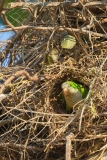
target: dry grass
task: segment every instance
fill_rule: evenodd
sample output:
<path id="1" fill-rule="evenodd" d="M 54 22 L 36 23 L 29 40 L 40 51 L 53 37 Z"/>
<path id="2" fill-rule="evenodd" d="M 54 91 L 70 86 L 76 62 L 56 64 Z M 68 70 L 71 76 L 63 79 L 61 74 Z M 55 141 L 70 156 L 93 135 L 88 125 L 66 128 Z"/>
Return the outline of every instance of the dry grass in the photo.
<path id="1" fill-rule="evenodd" d="M 33 30 L 35 29 L 24 30 L 22 36 L 21 34 L 19 40 L 15 41 L 10 51 L 11 53 L 11 62 L 12 62 L 8 68 L 0 68 L 1 72 L 0 71 L 1 89 L 4 82 L 4 87 L 2 91 L 0 89 L 0 94 L 5 94 L 6 97 L 1 98 L 0 107 L 0 138 L 1 142 L 0 145 L 1 149 L 0 154 L 0 159 L 18 159 L 22 160 L 26 159 L 37 160 L 45 159 L 48 160 L 53 158 L 59 160 L 65 159 L 66 137 L 72 133 L 71 144 L 71 156 L 73 160 L 82 160 L 88 156 L 93 154 L 101 150 L 106 150 L 102 148 L 107 142 L 107 68 L 107 42 L 106 38 L 99 37 L 80 32 L 70 32 L 65 28 L 75 28 L 79 29 L 88 25 L 91 28 L 86 30 L 106 35 L 106 23 L 100 24 L 102 18 L 106 17 L 106 11 L 103 5 L 102 9 L 98 5 L 97 9 L 91 6 L 82 8 L 82 5 L 80 1 L 81 7 L 76 6 L 72 8 L 67 6 L 47 7 L 39 7 L 36 18 L 29 25 L 47 27 L 46 30 Z M 79 110 L 74 114 L 68 114 L 65 109 L 65 105 L 62 100 L 61 93 L 61 83 L 67 80 L 73 80 L 89 87 L 89 93 L 84 102 L 81 102 Z M 77 41 L 76 46 L 70 50 L 61 49 L 61 44 L 60 46 L 61 39 L 67 32 L 75 36 Z M 60 58 L 58 62 L 48 66 L 45 63 L 46 56 L 53 47 L 57 48 L 60 54 Z M 34 82 L 22 74 L 17 76 L 16 77 L 15 72 L 25 70 L 32 76 L 49 76 L 49 79 L 40 79 L 40 81 Z M 15 59 L 16 54 L 19 54 L 22 53 L 22 60 L 17 63 L 13 63 Z M 8 83 L 5 82 L 14 74 L 14 78 Z M 47 29 L 51 26 L 56 28 L 53 30 Z M 60 26 L 64 29 L 60 31 L 58 28 Z M 6 56 L 6 52 L 4 52 L 4 57 Z M 53 13 L 56 13 L 54 17 Z"/>

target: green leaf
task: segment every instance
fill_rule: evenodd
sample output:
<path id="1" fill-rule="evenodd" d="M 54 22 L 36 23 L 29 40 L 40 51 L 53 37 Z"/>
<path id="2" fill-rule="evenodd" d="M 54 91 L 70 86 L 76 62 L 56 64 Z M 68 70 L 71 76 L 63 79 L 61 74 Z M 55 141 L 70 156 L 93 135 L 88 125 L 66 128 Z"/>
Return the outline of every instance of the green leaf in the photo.
<path id="1" fill-rule="evenodd" d="M 12 25 L 16 27 L 24 24 L 26 21 L 29 15 L 30 14 L 28 10 L 23 9 L 20 7 L 15 7 L 17 8 L 10 9 L 10 10 L 6 12 L 6 16 L 8 20 Z"/>
<path id="2" fill-rule="evenodd" d="M 76 45 L 76 41 L 75 37 L 70 35 L 66 35 L 61 42 L 61 47 L 67 49 L 71 49 Z"/>
<path id="3" fill-rule="evenodd" d="M 6 0 L 4 6 L 2 7 L 6 8 L 9 4 L 11 2 L 15 2 L 15 0 Z"/>

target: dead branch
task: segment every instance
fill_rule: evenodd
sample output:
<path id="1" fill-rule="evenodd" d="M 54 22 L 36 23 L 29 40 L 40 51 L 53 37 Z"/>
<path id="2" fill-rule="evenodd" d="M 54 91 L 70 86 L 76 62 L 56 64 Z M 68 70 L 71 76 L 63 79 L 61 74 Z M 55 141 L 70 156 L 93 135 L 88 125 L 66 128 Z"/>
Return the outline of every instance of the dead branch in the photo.
<path id="1" fill-rule="evenodd" d="M 32 3 L 16 2 L 16 7 L 22 5 L 22 8 L 31 10 L 29 20 L 24 26 L 14 27 L 15 31 L 19 31 L 12 39 L 7 41 L 8 43 L 7 47 L 4 51 L 4 61 L 6 53 L 11 53 L 11 61 L 9 65 L 15 67 L 9 67 L 5 69 L 1 67 L 0 78 L 0 86 L 1 88 L 0 93 L 4 92 L 6 94 L 0 94 L 0 109 L 1 141 L 1 157 L 6 155 L 5 160 L 9 154 L 9 159 L 28 159 L 36 156 L 36 159 L 52 159 L 51 155 L 57 159 L 68 159 L 82 159 L 100 151 L 106 150 L 107 138 L 107 71 L 107 51 L 106 16 L 106 8 L 107 6 L 106 1 L 93 1 L 81 0 L 75 3 L 69 2 L 56 2 L 52 3 L 48 0 L 44 0 L 44 2 Z M 62 93 L 61 84 L 68 80 L 80 83 L 90 89 L 86 98 L 83 102 L 78 103 L 79 108 L 75 113 L 67 114 L 66 107 L 62 97 Z M 66 34 L 74 35 L 77 43 L 73 49 L 66 49 L 62 48 L 61 43 Z M 58 50 L 59 57 L 58 61 L 48 66 L 45 62 L 44 57 L 47 56 L 54 47 Z M 10 10 L 15 7 L 14 2 L 7 10 Z M 98 158 L 101 158 L 103 152 L 99 153 Z M 20 64 L 21 67 L 16 68 L 15 64 Z M 73 133 L 73 137 L 69 137 L 68 133 Z M 14 91 L 10 91 L 11 86 L 14 86 Z M 28 83 L 28 81 L 35 82 L 40 82 L 38 83 Z M 17 55 L 20 62 L 17 63 Z M 9 88 L 5 87 L 12 83 Z M 21 80 L 20 76 L 25 76 Z M 8 27 L 7 31 L 12 30 Z M 65 145 L 66 147 L 66 156 L 65 153 Z M 22 152 L 23 157 L 21 157 L 21 150 Z M 49 51 L 47 53 L 47 45 Z M 33 72 L 31 76 L 29 73 Z M 85 106 L 85 110 L 81 110 L 84 108 Z"/>
<path id="2" fill-rule="evenodd" d="M 68 6 L 69 5 L 74 6 L 75 4 L 75 6 L 79 4 L 77 1 L 77 3 L 65 2 L 33 2 L 35 3 L 28 2 L 24 3 L 26 2 L 16 2 L 14 3 L 10 3 L 10 4 L 9 8 L 22 7 L 35 7 L 33 6 L 37 7 L 35 6 L 41 6 L 42 8 L 42 6 L 46 7 L 50 7 L 63 6 Z"/>
<path id="3" fill-rule="evenodd" d="M 88 25 L 84 27 L 81 28 L 84 30 L 90 29 L 96 26 L 98 26 L 107 22 L 107 18 L 103 18 L 105 19 L 101 19 L 99 22 L 95 22 L 90 25 Z"/>
<path id="4" fill-rule="evenodd" d="M 66 160 L 71 160 L 71 148 L 72 150 L 71 146 L 72 148 L 71 142 L 72 140 L 70 139 L 72 139 L 74 135 L 71 133 L 70 134 L 66 136 Z"/>
<path id="5" fill-rule="evenodd" d="M 84 4 L 85 7 L 89 7 L 94 6 L 95 8 L 99 6 L 100 7 L 104 8 L 107 4 L 106 2 L 96 1 L 92 2 L 84 2 L 82 3 L 78 2 L 72 3 L 74 2 L 37 2 L 33 3 L 29 2 L 27 3 L 23 2 L 19 2 L 11 3 L 10 4 L 9 8 L 20 7 L 24 7 L 33 6 L 31 7 L 37 6 L 52 7 L 61 6 L 65 6 L 78 7 L 82 7 Z"/>
<path id="6" fill-rule="evenodd" d="M 24 30 L 22 30 L 20 31 L 12 37 L 10 41 L 12 41 L 7 43 L 5 51 L 2 51 L 6 54 L 7 54 L 9 50 L 19 38 L 22 34 L 23 34 Z M 33 18 L 32 14 L 31 12 L 28 18 L 25 23 L 25 25 L 29 23 L 31 21 L 33 21 L 34 17 Z M 15 31 L 15 26 L 14 29 Z M 2 31 L 3 31 L 3 30 L 2 29 Z"/>
<path id="7" fill-rule="evenodd" d="M 3 18 L 7 25 L 9 25 L 11 27 L 13 31 L 17 33 L 17 30 L 14 29 L 14 27 L 9 21 L 6 16 L 6 12 L 8 11 L 2 11 L 1 14 L 3 17 Z"/>
<path id="8" fill-rule="evenodd" d="M 20 144 L 13 143 L 9 142 L 11 143 L 0 143 L 0 146 L 3 147 L 12 147 L 13 149 L 13 147 L 18 149 L 22 148 L 23 149 L 31 150 L 42 151 L 45 149 L 43 148 L 42 148 L 31 146 L 27 146 L 25 147 L 24 145 Z"/>
<path id="9" fill-rule="evenodd" d="M 33 77 L 31 76 L 30 75 L 27 71 L 23 70 L 21 71 L 17 71 L 16 73 L 6 80 L 6 81 L 2 86 L 0 90 L 0 93 L 1 95 L 7 85 L 10 83 L 11 83 L 11 81 L 15 79 L 15 78 L 23 75 L 31 81 L 38 82 L 45 79 L 49 80 L 51 78 L 48 76 L 38 76 L 34 75 Z"/>
<path id="10" fill-rule="evenodd" d="M 6 0 L 1 0 L 0 4 L 1 2 L 0 7 L 0 14 L 2 12 L 5 1 Z"/>
<path id="11" fill-rule="evenodd" d="M 17 118 L 7 118 L 9 119 L 1 120 L 0 121 L 0 127 L 5 126 L 3 125 L 7 125 L 11 123 L 14 123 L 20 120 L 16 119 Z"/>
<path id="12" fill-rule="evenodd" d="M 97 33 L 95 32 L 82 29 L 71 28 L 65 27 L 67 28 L 63 27 L 57 27 L 59 28 L 50 27 L 42 27 L 28 26 L 23 26 L 19 27 L 14 27 L 15 30 L 32 29 L 37 30 L 55 30 L 53 29 L 61 31 L 66 30 L 70 32 L 76 32 L 88 34 L 91 34 L 92 36 L 101 37 L 107 38 L 107 35 L 105 34 Z M 8 29 L 0 30 L 0 32 L 5 32 L 10 31 L 13 29 L 11 28 L 6 28 Z"/>

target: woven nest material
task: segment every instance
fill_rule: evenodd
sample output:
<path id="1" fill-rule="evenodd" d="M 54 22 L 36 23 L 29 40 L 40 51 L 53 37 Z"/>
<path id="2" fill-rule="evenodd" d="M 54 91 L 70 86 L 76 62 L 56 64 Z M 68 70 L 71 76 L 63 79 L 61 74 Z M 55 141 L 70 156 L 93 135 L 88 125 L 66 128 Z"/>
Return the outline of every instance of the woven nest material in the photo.
<path id="1" fill-rule="evenodd" d="M 23 32 L 21 40 L 15 42 L 11 50 L 11 65 L 7 68 L 0 68 L 0 118 L 0 137 L 1 141 L 0 145 L 1 149 L 0 154 L 5 159 L 10 157 L 14 159 L 32 159 L 38 160 L 45 159 L 47 160 L 51 159 L 64 160 L 68 152 L 73 160 L 82 160 L 97 153 L 103 158 L 103 152 L 105 152 L 107 140 L 107 97 L 107 43 L 106 38 L 97 38 L 94 36 L 90 38 L 87 34 L 77 33 L 72 32 L 76 38 L 77 42 L 74 48 L 70 50 L 64 49 L 61 48 L 61 39 L 63 35 L 69 33 L 66 29 L 62 31 L 56 30 L 52 32 L 51 30 L 38 30 L 38 32 L 32 29 Z M 62 99 L 62 95 L 61 84 L 67 80 L 72 80 L 89 88 L 89 92 L 85 100 L 81 102 L 80 101 L 78 110 L 74 113 L 68 114 L 65 108 L 65 104 Z M 52 7 L 50 10 L 41 7 L 41 13 L 38 11 L 38 16 L 34 22 L 38 25 L 45 26 L 45 15 L 43 21 L 40 21 L 40 16 L 49 11 L 51 16 L 47 18 L 47 25 L 50 26 L 52 21 L 50 19 L 53 15 L 53 11 L 58 11 L 58 15 L 64 12 L 66 16 L 65 20 L 67 26 L 63 23 L 63 19 L 60 23 L 65 28 L 70 26 L 71 21 L 74 22 L 72 27 L 76 26 L 74 20 L 78 12 L 75 10 L 74 14 L 69 19 L 70 8 L 62 7 L 58 6 L 63 12 Z M 56 47 L 60 54 L 60 57 L 58 61 L 50 65 L 46 65 L 46 57 L 53 47 Z M 15 54 L 20 54 L 20 50 L 23 50 L 23 54 L 22 59 L 15 64 Z M 83 18 L 79 17 L 79 24 L 85 21 L 84 19 L 85 15 L 89 21 L 87 14 L 91 17 L 90 12 L 85 11 Z M 6 51 L 4 55 L 6 57 Z M 1 62 L 3 58 L 1 57 Z"/>
<path id="2" fill-rule="evenodd" d="M 4 89 L 3 93 L 7 94 L 6 98 L 1 101 L 1 137 L 3 138 L 2 143 L 11 149 L 11 148 L 16 141 L 17 140 L 15 147 L 19 149 L 21 148 L 24 149 L 25 142 L 27 144 L 25 149 L 31 154 L 31 150 L 36 150 L 41 153 L 41 152 L 46 153 L 50 154 L 51 156 L 56 155 L 56 158 L 64 156 L 64 150 L 66 142 L 65 140 L 67 135 L 71 132 L 75 135 L 72 140 L 72 155 L 76 156 L 75 155 L 74 149 L 76 146 L 76 155 L 79 157 L 93 153 L 101 147 L 106 143 L 106 113 L 107 108 L 106 103 L 106 92 L 107 88 L 106 83 L 106 75 L 105 68 L 106 70 L 106 65 L 98 72 L 101 64 L 98 58 L 92 54 L 85 56 L 81 57 L 79 61 L 77 61 L 70 57 L 62 63 L 57 63 L 50 66 L 46 67 L 44 72 L 49 75 L 53 75 L 51 79 L 39 82 L 34 82 L 30 81 L 22 75 L 17 78 L 17 77 L 9 84 Z M 80 112 L 77 116 L 72 122 L 72 118 L 77 114 L 72 115 L 68 114 L 65 109 L 65 105 L 62 100 L 61 95 L 61 85 L 64 81 L 72 79 L 80 82 L 85 85 L 90 87 L 90 85 L 95 77 L 97 76 L 91 89 L 91 95 L 88 101 L 85 103 L 80 104 L 80 110 L 85 104 L 85 110 L 82 117 L 81 129 L 79 132 Z M 13 67 L 15 68 L 1 69 L 2 71 L 4 81 L 13 75 L 18 70 L 22 70 L 22 67 Z M 106 56 L 103 52 L 103 55 L 98 55 L 103 61 Z M 90 63 L 93 59 L 93 68 Z M 61 151 L 57 153 L 56 149 Z M 30 69 L 26 70 L 31 73 Z M 87 65 L 85 68 L 85 63 Z M 39 158 L 42 157 L 38 155 Z M 19 133 L 21 136 L 20 138 Z"/>

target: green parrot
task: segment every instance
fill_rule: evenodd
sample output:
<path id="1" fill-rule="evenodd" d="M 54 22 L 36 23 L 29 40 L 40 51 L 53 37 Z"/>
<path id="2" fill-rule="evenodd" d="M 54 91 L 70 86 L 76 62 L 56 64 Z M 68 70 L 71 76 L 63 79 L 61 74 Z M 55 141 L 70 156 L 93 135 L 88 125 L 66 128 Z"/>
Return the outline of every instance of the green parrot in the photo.
<path id="1" fill-rule="evenodd" d="M 63 83 L 62 84 L 61 86 L 63 94 L 62 93 L 63 97 L 64 101 L 65 99 L 66 105 L 66 110 L 70 112 L 71 110 L 72 108 L 74 112 L 75 110 L 73 107 L 74 105 L 85 98 L 86 98 L 86 97 L 88 93 L 88 88 L 85 87 L 80 84 L 78 84 L 72 81 L 67 81 Z"/>

